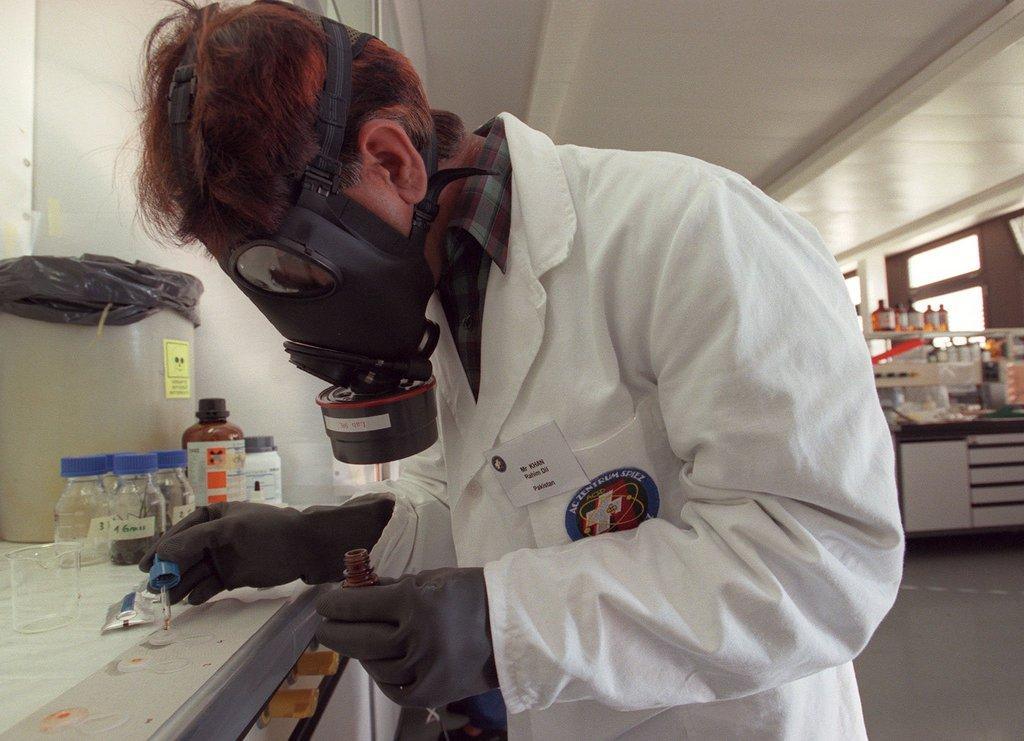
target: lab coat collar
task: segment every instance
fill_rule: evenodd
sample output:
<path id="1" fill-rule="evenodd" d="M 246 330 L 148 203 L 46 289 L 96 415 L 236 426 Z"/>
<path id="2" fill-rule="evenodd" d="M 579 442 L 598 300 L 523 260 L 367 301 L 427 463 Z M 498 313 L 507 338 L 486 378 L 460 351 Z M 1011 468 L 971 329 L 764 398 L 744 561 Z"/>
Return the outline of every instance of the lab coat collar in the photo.
<path id="1" fill-rule="evenodd" d="M 540 278 L 567 258 L 578 223 L 566 176 L 554 144 L 548 136 L 527 126 L 512 114 L 503 113 L 498 117 L 504 124 L 512 162 L 511 228 L 507 272 L 491 271 L 486 290 L 482 334 L 480 399 L 475 403 L 452 343 L 442 341 L 437 358 L 443 396 L 451 409 L 463 443 L 461 451 L 447 450 L 449 481 L 457 495 L 477 471 L 487 450 L 492 448 L 512 408 L 539 349 L 544 333 L 547 296 Z"/>
<path id="2" fill-rule="evenodd" d="M 537 279 L 567 258 L 576 229 L 577 219 L 564 169 L 553 142 L 547 135 L 531 128 L 510 113 L 502 113 L 498 117 L 504 125 L 512 163 L 512 226 L 510 239 L 523 247 L 523 252 L 529 263 L 527 270 Z"/>

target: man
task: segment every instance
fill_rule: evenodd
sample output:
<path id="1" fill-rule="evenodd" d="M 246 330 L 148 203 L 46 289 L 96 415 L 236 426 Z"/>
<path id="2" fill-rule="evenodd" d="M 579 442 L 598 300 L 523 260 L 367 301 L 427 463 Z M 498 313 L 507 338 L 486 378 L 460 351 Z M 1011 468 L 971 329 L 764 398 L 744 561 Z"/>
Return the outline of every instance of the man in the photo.
<path id="1" fill-rule="evenodd" d="M 342 507 L 300 512 L 234 502 L 202 509 L 167 534 L 155 551 L 181 565 L 185 577 L 173 596 L 199 603 L 225 587 L 341 579 L 341 555 L 351 547 L 369 547 L 380 574 L 396 580 L 368 589 L 335 590 L 321 600 L 321 641 L 360 661 L 387 694 L 404 705 L 433 706 L 501 687 L 513 738 L 861 738 L 865 735 L 852 663 L 895 598 L 904 546 L 895 496 L 892 451 L 864 348 L 837 266 L 812 228 L 734 173 L 683 156 L 559 146 L 506 112 L 470 136 L 450 113 L 430 112 L 408 60 L 375 40 L 358 39 L 341 167 L 332 187 L 406 235 L 430 175 L 420 154 L 436 131 L 442 170 L 475 165 L 489 172 L 446 187 L 422 251 L 438 288 L 428 314 L 443 330 L 433 361 L 438 381 L 441 443 L 403 463 L 401 478 Z M 319 21 L 284 4 L 261 3 L 202 12 L 190 6 L 155 30 L 148 48 L 141 197 L 152 222 L 183 240 L 199 240 L 225 266 L 244 242 L 275 231 L 295 198 L 295 183 L 317 152 L 317 99 L 327 70 Z M 195 60 L 195 88 L 186 144 L 171 141 L 165 98 L 186 53 Z M 537 470 L 545 484 L 525 489 L 506 477 Z M 307 321 L 342 327 L 345 317 L 309 316 Z"/>

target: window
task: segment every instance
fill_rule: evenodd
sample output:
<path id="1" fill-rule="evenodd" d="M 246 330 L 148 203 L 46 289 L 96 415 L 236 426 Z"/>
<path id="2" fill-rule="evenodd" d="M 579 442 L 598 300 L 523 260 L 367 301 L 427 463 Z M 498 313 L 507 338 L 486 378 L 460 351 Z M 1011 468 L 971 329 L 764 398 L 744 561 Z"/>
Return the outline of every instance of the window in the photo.
<path id="1" fill-rule="evenodd" d="M 968 331 L 986 328 L 984 309 L 984 297 L 982 287 L 976 286 L 971 288 L 929 297 L 927 299 L 914 302 L 914 308 L 923 313 L 929 305 L 936 311 L 942 305 L 949 314 L 949 331 Z"/>
<path id="2" fill-rule="evenodd" d="M 931 284 L 968 273 L 977 272 L 980 268 L 979 242 L 976 233 L 968 236 L 911 256 L 907 262 L 909 286 L 912 289 Z"/>
<path id="3" fill-rule="evenodd" d="M 950 332 L 985 328 L 985 287 L 987 283 L 982 271 L 981 248 L 978 233 L 972 232 L 933 246 L 925 246 L 887 259 L 887 270 L 894 269 L 890 280 L 890 295 L 894 303 L 910 304 L 923 313 L 929 305 L 937 311 L 942 304 L 948 313 Z M 893 285 L 893 278 L 897 278 L 897 285 Z"/>
<path id="4" fill-rule="evenodd" d="M 924 307 L 930 304 L 936 309 L 942 303 L 949 313 L 950 329 L 954 331 L 1024 326 L 1024 257 L 1013 233 L 1013 219 L 1024 215 L 1024 211 L 1015 211 L 989 220 L 936 241 L 886 257 L 886 267 L 888 296 L 893 305 Z"/>

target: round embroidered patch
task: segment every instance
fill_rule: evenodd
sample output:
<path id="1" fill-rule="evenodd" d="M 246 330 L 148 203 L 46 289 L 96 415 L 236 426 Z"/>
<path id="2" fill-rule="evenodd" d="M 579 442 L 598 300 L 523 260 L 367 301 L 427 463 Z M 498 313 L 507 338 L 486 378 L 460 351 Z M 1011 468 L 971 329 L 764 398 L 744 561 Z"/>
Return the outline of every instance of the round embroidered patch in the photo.
<path id="1" fill-rule="evenodd" d="M 573 541 L 607 532 L 621 531 L 636 528 L 644 521 L 657 516 L 660 504 L 659 490 L 652 477 L 642 470 L 634 468 L 621 468 L 608 471 L 595 478 L 577 492 L 568 504 L 565 521 L 567 532 Z"/>

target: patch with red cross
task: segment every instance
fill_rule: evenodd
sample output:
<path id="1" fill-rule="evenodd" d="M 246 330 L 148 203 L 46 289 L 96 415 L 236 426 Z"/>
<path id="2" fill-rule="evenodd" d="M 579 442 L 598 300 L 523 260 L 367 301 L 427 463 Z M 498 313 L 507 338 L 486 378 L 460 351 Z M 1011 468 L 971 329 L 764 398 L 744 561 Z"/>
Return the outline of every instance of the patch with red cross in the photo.
<path id="1" fill-rule="evenodd" d="M 651 476 L 642 470 L 634 468 L 621 468 L 606 472 L 595 478 L 577 492 L 571 500 L 566 511 L 565 523 L 568 534 L 573 541 L 607 532 L 623 531 L 638 527 L 643 521 L 657 516 L 660 503 L 658 488 Z"/>

